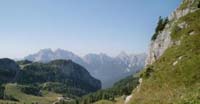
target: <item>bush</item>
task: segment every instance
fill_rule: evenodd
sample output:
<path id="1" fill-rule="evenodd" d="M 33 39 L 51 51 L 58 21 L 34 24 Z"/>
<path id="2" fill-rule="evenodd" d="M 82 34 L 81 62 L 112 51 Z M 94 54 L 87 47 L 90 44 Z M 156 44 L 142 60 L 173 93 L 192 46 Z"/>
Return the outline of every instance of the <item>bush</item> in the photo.
<path id="1" fill-rule="evenodd" d="M 1 86 L 0 87 L 0 99 L 3 99 L 4 95 L 4 93 L 5 87 Z"/>
<path id="2" fill-rule="evenodd" d="M 149 78 L 150 77 L 152 72 L 154 72 L 153 66 L 148 66 L 145 70 L 141 75 L 140 77 L 145 78 Z"/>
<path id="3" fill-rule="evenodd" d="M 135 87 L 139 84 L 138 82 L 138 78 L 131 76 L 128 77 L 114 84 L 115 85 L 111 88 L 103 90 L 100 90 L 94 93 L 91 93 L 77 100 L 78 103 L 81 104 L 91 104 L 95 102 L 100 100 L 104 100 L 115 101 L 115 98 L 123 95 L 130 95 Z"/>
<path id="4" fill-rule="evenodd" d="M 34 86 L 23 86 L 21 89 L 21 91 L 27 94 L 38 96 L 41 96 L 42 95 L 39 88 Z"/>
<path id="5" fill-rule="evenodd" d="M 20 101 L 19 100 L 10 95 L 4 95 L 4 100 L 16 101 Z"/>

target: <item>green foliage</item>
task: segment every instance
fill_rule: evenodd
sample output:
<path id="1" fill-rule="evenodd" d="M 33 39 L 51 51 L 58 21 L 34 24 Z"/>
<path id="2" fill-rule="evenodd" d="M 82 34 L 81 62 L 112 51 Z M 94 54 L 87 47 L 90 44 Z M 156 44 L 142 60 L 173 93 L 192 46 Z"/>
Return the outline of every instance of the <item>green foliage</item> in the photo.
<path id="1" fill-rule="evenodd" d="M 145 78 L 149 78 L 154 71 L 153 66 L 147 66 L 146 70 L 145 68 L 144 70 L 140 75 L 140 77 Z"/>
<path id="2" fill-rule="evenodd" d="M 174 27 L 173 27 L 171 36 L 173 40 L 180 40 L 181 37 L 186 37 L 192 32 L 196 33 L 196 34 L 200 32 L 200 23 L 199 25 L 200 21 L 199 19 L 200 15 L 200 11 L 199 10 L 197 11 L 196 12 L 186 16 L 182 18 L 178 21 L 177 22 Z M 186 27 L 188 28 L 181 29 L 176 25 L 183 22 L 187 22 L 185 23 L 190 26 Z"/>
<path id="3" fill-rule="evenodd" d="M 154 35 L 153 35 L 151 40 L 155 40 L 159 34 L 159 32 L 160 32 L 164 29 L 166 25 L 169 21 L 168 18 L 165 18 L 159 17 L 159 20 L 156 28 L 155 31 Z"/>
<path id="4" fill-rule="evenodd" d="M 4 100 L 15 101 L 20 101 L 14 97 L 15 96 L 9 95 L 4 95 L 4 99 L 3 97 Z"/>
<path id="5" fill-rule="evenodd" d="M 70 98 L 74 98 L 82 96 L 88 93 L 86 92 L 82 89 L 75 86 L 72 86 L 72 83 L 66 83 L 52 82 L 48 82 L 46 83 L 45 83 L 41 85 L 41 89 L 49 91 L 59 93 L 64 95 L 62 96 L 66 96 Z"/>
<path id="6" fill-rule="evenodd" d="M 37 86 L 30 85 L 28 86 L 23 86 L 21 87 L 21 91 L 26 94 L 37 96 L 41 96 L 42 95 L 40 91 L 40 88 Z"/>
<path id="7" fill-rule="evenodd" d="M 3 99 L 4 97 L 4 93 L 5 87 L 1 85 L 0 86 L 0 99 Z"/>
<path id="8" fill-rule="evenodd" d="M 189 1 L 187 0 L 188 1 L 185 0 L 184 1 L 180 7 L 178 8 L 181 10 L 186 9 L 188 7 Z"/>
<path id="9" fill-rule="evenodd" d="M 100 100 L 102 101 L 99 101 L 93 104 L 115 104 L 113 102 L 105 100 Z"/>
<path id="10" fill-rule="evenodd" d="M 0 59 L 0 84 L 5 83 L 12 81 L 16 74 L 19 70 L 19 66 L 12 60 L 5 58 L 4 59 Z"/>
<path id="11" fill-rule="evenodd" d="M 181 28 L 179 26 L 175 25 L 172 29 L 172 34 L 176 34 L 177 35 L 172 35 L 172 37 L 175 41 L 176 40 L 180 38 L 180 36 L 184 35 L 180 33 L 181 34 L 177 34 L 181 31 Z"/>
<path id="12" fill-rule="evenodd" d="M 104 90 L 100 90 L 94 93 L 89 94 L 79 99 L 79 104 L 90 104 L 95 102 L 98 101 L 102 100 L 115 101 L 115 98 L 123 95 L 127 95 L 131 94 L 132 90 L 138 85 L 138 78 L 132 77 L 134 76 L 130 76 L 126 78 L 114 84 L 115 85 L 111 88 L 106 89 Z"/>
<path id="13" fill-rule="evenodd" d="M 198 7 L 199 9 L 199 4 L 200 0 L 194 0 L 194 2 L 190 5 L 188 4 L 192 3 L 188 0 L 184 0 L 184 1 L 178 9 L 181 10 L 183 10 L 189 7 L 189 6 L 194 8 Z"/>
<path id="14" fill-rule="evenodd" d="M 29 104 L 40 102 L 40 103 L 45 104 L 54 103 L 52 102 L 58 99 L 56 98 L 61 96 L 59 95 L 65 96 L 63 97 L 71 98 L 76 99 L 74 98 L 80 97 L 91 92 L 97 91 L 97 90 L 101 88 L 101 82 L 98 80 L 92 77 L 86 69 L 79 65 L 69 60 L 56 60 L 49 63 L 33 63 L 26 60 L 24 61 L 19 61 L 17 65 L 13 60 L 7 59 L 0 59 L 0 84 L 4 84 L 6 87 L 0 87 L 0 97 L 4 100 L 9 100 L 16 101 L 23 102 L 23 101 Z M 75 104 L 74 101 L 70 101 L 71 104 Z M 15 83 L 17 84 L 8 84 L 9 82 Z M 31 100 L 26 100 L 26 99 L 30 99 Z M 19 66 L 18 64 L 20 64 L 20 68 Z M 20 69 L 21 66 L 21 71 Z M 6 79 L 5 81 L 3 80 Z"/>
<path id="15" fill-rule="evenodd" d="M 24 85 L 30 85 L 34 84 L 39 85 L 41 89 L 50 91 L 62 94 L 66 96 L 71 97 L 82 96 L 91 92 L 93 92 L 99 89 L 100 89 L 101 85 L 100 81 L 95 79 L 82 67 L 77 64 L 76 64 L 71 61 L 60 60 L 56 60 L 46 64 L 38 63 L 33 63 L 26 66 L 21 71 L 17 80 L 18 83 Z"/>
<path id="16" fill-rule="evenodd" d="M 31 94 L 27 94 L 21 91 L 21 88 L 25 87 L 23 86 L 25 85 L 11 84 L 7 84 L 5 85 L 5 89 L 4 91 L 6 95 L 12 96 L 20 101 L 16 101 L 12 103 L 23 104 L 32 104 L 32 103 L 36 104 L 38 101 L 38 104 L 51 104 L 57 100 L 57 98 L 61 96 L 62 95 L 51 92 L 42 90 L 41 91 L 42 96 L 36 96 Z M 3 102 L 10 102 L 11 104 L 11 101 L 7 100 L 3 100 Z M 1 99 L 0 101 L 1 103 Z"/>
<path id="17" fill-rule="evenodd" d="M 174 45 L 166 50 L 164 54 L 152 65 L 153 71 L 153 73 L 147 78 L 143 78 L 143 81 L 140 87 L 140 91 L 134 91 L 133 98 L 130 104 L 199 104 L 200 98 L 200 62 L 200 27 L 199 23 L 200 23 L 199 17 L 200 19 L 200 10 L 197 11 L 189 14 L 183 17 L 176 22 L 179 23 L 185 22 L 188 26 L 175 32 L 174 31 L 178 29 L 171 29 L 173 30 L 172 34 L 171 35 L 173 40 L 177 41 L 177 40 L 181 42 L 181 44 L 179 45 Z M 195 33 L 193 35 L 189 35 L 191 30 Z M 178 62 L 175 65 L 174 62 Z M 175 28 L 176 26 L 172 27 Z"/>

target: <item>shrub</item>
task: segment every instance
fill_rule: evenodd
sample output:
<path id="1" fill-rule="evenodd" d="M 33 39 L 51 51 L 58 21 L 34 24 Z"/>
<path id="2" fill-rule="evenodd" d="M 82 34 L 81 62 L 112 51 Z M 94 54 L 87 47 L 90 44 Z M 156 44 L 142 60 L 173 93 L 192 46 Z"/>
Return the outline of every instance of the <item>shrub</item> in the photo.
<path id="1" fill-rule="evenodd" d="M 0 86 L 0 99 L 3 99 L 4 95 L 4 89 L 6 89 L 2 86 Z"/>
<path id="2" fill-rule="evenodd" d="M 14 97 L 10 95 L 4 95 L 4 100 L 16 101 L 20 101 Z"/>
<path id="3" fill-rule="evenodd" d="M 106 89 L 97 91 L 98 92 L 87 94 L 89 95 L 86 95 L 79 99 L 77 99 L 77 102 L 80 104 L 90 104 L 100 100 L 104 100 L 115 101 L 115 98 L 121 96 L 126 95 L 130 95 L 135 87 L 139 84 L 138 82 L 138 78 L 136 77 L 130 76 L 126 78 L 121 80 L 113 85 L 113 87 L 111 88 Z"/>
<path id="4" fill-rule="evenodd" d="M 34 86 L 23 86 L 21 89 L 21 91 L 27 94 L 38 96 L 41 96 L 42 95 L 39 88 Z"/>
<path id="5" fill-rule="evenodd" d="M 140 77 L 147 78 L 149 78 L 150 77 L 152 72 L 154 72 L 154 70 L 152 66 L 148 66 L 145 70 L 141 75 Z"/>

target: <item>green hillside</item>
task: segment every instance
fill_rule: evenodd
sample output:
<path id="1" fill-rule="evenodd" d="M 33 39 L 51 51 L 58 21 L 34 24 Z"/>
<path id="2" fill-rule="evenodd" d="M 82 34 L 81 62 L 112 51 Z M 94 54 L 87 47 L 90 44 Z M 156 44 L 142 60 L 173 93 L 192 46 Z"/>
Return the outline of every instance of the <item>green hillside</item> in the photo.
<path id="1" fill-rule="evenodd" d="M 97 92 L 87 94 L 87 95 L 81 97 L 73 100 L 71 102 L 67 101 L 61 101 L 56 104 L 122 104 L 124 101 L 126 96 L 131 94 L 133 89 L 138 85 L 138 77 L 134 76 L 130 76 L 128 77 L 117 82 L 116 82 L 112 88 L 105 89 L 96 91 Z"/>
<path id="2" fill-rule="evenodd" d="M 101 88 L 101 82 L 98 80 L 92 77 L 86 69 L 70 60 L 58 60 L 52 61 L 48 63 L 34 63 L 27 61 L 22 61 L 18 62 L 18 65 L 15 61 L 8 59 L 0 59 L 0 76 L 1 74 L 0 81 L 1 79 L 0 88 L 0 103 L 5 104 L 11 104 L 15 103 L 20 104 L 51 104 L 57 102 L 61 99 L 62 99 L 68 102 L 70 100 L 75 98 L 80 97 L 89 93 L 94 92 Z"/>
<path id="3" fill-rule="evenodd" d="M 174 45 L 166 50 L 164 54 L 153 64 L 147 67 L 141 75 L 143 81 L 138 89 L 133 90 L 133 96 L 130 104 L 200 104 L 200 10 L 198 10 L 185 16 L 174 22 L 172 31 L 171 36 L 173 41 L 180 41 L 180 45 Z M 179 24 L 184 22 L 188 25 L 182 29 L 178 27 L 178 23 Z M 200 3 L 199 0 L 195 0 L 194 6 L 197 6 L 197 3 Z M 181 6 L 182 9 L 186 7 L 184 2 Z"/>
<path id="4" fill-rule="evenodd" d="M 114 103 L 115 103 L 119 100 L 115 98 L 117 98 L 122 96 L 126 96 L 131 94 L 132 90 L 138 85 L 138 78 L 134 76 L 128 76 L 130 77 L 126 77 L 126 78 L 119 81 L 114 84 L 112 88 L 110 88 L 102 90 L 96 91 L 98 92 L 91 93 L 82 97 L 83 98 L 78 99 L 79 104 L 91 104 L 97 102 L 100 104 L 101 101 L 102 102 L 108 101 Z M 98 102 L 99 100 L 100 102 Z"/>
<path id="5" fill-rule="evenodd" d="M 6 94 L 15 98 L 16 99 L 18 100 L 16 102 L 21 104 L 25 103 L 26 104 L 38 103 L 39 104 L 50 104 L 56 101 L 58 97 L 59 97 L 63 96 L 61 94 L 57 94 L 53 92 L 45 91 L 41 91 L 41 95 L 43 96 L 37 96 L 29 94 L 27 94 L 21 91 L 22 86 L 23 87 L 22 85 L 12 84 L 6 84 L 5 91 Z M 4 102 L 6 102 L 5 100 Z"/>
<path id="6" fill-rule="evenodd" d="M 0 104 L 123 104 L 129 102 L 125 104 L 200 104 L 200 0 L 183 0 L 183 2 L 177 10 L 173 13 L 175 17 L 171 19 L 169 18 L 159 18 L 158 25 L 155 30 L 155 33 L 152 37 L 151 41 L 157 45 L 153 47 L 149 50 L 155 52 L 152 63 L 149 63 L 139 74 L 125 78 L 114 84 L 113 88 L 104 89 L 100 90 L 101 86 L 101 82 L 98 80 L 92 77 L 86 69 L 70 60 L 57 60 L 46 63 L 32 62 L 25 60 L 16 62 L 9 59 L 0 59 Z M 167 35 L 170 36 L 170 43 L 166 50 L 162 47 L 165 47 L 164 43 L 168 43 L 162 38 Z M 164 49 L 164 53 L 162 53 L 162 49 Z"/>

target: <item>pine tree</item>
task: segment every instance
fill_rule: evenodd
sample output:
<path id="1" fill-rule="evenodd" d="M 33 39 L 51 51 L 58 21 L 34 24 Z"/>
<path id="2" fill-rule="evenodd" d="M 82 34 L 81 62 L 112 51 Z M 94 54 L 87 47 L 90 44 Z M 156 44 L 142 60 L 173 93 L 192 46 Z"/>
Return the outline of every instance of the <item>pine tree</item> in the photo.
<path id="1" fill-rule="evenodd" d="M 168 22 L 169 22 L 168 18 L 164 18 L 164 20 L 160 15 L 159 20 L 157 24 L 157 27 L 156 27 L 154 35 L 152 36 L 152 40 L 155 40 L 157 37 L 160 31 L 162 31 L 165 27 Z"/>

